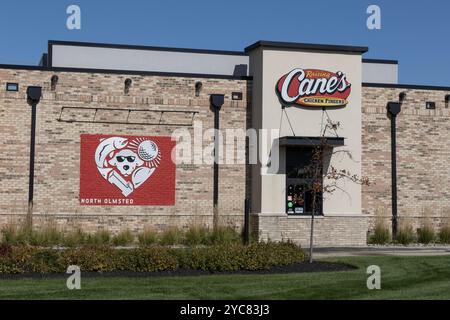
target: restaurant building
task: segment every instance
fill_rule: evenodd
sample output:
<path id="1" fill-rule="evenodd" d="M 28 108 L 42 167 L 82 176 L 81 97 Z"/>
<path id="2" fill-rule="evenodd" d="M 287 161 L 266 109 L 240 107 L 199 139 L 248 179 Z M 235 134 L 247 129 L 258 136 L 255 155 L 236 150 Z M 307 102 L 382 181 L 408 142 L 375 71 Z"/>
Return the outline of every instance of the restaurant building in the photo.
<path id="1" fill-rule="evenodd" d="M 53 221 L 63 228 L 79 227 L 91 232 L 103 228 L 115 232 L 128 228 L 137 232 L 148 226 L 160 230 L 170 227 L 228 225 L 239 228 L 244 224 L 245 199 L 249 199 L 252 230 L 263 240 L 292 240 L 303 245 L 308 245 L 313 196 L 307 186 L 310 179 L 305 172 L 314 157 L 314 149 L 327 150 L 321 154 L 323 182 L 331 190 L 316 197 L 315 243 L 322 246 L 364 245 L 376 218 L 383 219 L 390 225 L 395 201 L 399 223 L 407 221 L 418 229 L 426 219 L 436 227 L 449 222 L 450 213 L 450 171 L 446 168 L 450 155 L 450 141 L 445 134 L 450 130 L 449 87 L 398 84 L 398 61 L 365 59 L 366 47 L 259 41 L 241 51 L 226 51 L 49 41 L 48 50 L 38 66 L 0 65 L 0 182 L 0 226 L 29 219 L 38 227 Z M 331 171 L 342 173 L 339 179 L 332 179 Z"/>

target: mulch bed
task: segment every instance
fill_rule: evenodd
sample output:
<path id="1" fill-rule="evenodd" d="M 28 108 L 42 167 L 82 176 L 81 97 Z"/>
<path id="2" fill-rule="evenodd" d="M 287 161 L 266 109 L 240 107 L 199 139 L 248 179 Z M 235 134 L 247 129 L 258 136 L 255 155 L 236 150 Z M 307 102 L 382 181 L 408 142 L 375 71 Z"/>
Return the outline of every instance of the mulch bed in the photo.
<path id="1" fill-rule="evenodd" d="M 81 276 L 90 278 L 105 277 L 130 277 L 134 278 L 139 277 L 153 277 L 188 276 L 222 275 L 243 274 L 241 275 L 276 274 L 305 273 L 316 272 L 331 272 L 356 270 L 357 267 L 349 264 L 326 262 L 313 262 L 312 264 L 305 262 L 286 266 L 278 266 L 270 268 L 271 269 L 253 271 L 245 270 L 222 272 L 212 272 L 197 270 L 182 269 L 169 271 L 153 272 L 129 272 L 125 271 L 109 272 L 85 272 L 81 271 Z M 66 278 L 70 275 L 63 273 L 43 273 L 2 274 L 0 272 L 0 279 L 37 279 L 60 278 Z"/>

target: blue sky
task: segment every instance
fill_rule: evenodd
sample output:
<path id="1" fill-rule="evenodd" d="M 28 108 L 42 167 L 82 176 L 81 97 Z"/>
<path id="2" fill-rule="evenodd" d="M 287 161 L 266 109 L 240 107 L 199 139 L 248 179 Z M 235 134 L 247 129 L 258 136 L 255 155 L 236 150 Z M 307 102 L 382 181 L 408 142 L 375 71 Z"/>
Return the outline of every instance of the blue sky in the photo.
<path id="1" fill-rule="evenodd" d="M 370 47 L 366 58 L 396 59 L 400 61 L 399 82 L 407 84 L 450 85 L 450 0 L 411 1 L 321 0 L 274 0 L 270 1 L 230 0 L 193 0 L 187 1 L 163 0 L 159 1 L 145 0 L 110 1 L 106 0 L 43 0 L 35 1 L 16 0 L 2 2 L 0 6 L 0 63 L 36 65 L 42 53 L 46 51 L 47 40 L 65 40 L 214 49 L 239 50 L 258 40 L 267 40 L 337 44 L 361 45 Z M 82 12 L 82 30 L 69 31 L 66 27 L 66 8 L 72 4 L 80 5 Z M 381 6 L 382 30 L 368 30 L 366 26 L 366 9 L 371 3 Z"/>

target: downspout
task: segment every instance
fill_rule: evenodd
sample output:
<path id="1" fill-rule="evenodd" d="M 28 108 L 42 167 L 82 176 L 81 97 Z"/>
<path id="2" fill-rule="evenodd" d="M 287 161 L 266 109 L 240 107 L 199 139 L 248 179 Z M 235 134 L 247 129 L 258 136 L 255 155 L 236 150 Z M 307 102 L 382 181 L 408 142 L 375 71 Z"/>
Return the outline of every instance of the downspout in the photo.
<path id="1" fill-rule="evenodd" d="M 31 128 L 30 149 L 29 172 L 29 185 L 28 208 L 26 225 L 31 231 L 32 225 L 33 202 L 34 190 L 34 180 L 35 158 L 35 144 L 36 128 L 36 124 L 37 106 L 40 101 L 42 94 L 42 87 L 29 86 L 27 89 L 27 103 L 31 106 L 32 110 L 31 115 Z"/>
<path id="2" fill-rule="evenodd" d="M 387 110 L 391 120 L 391 171 L 392 207 L 392 236 L 395 241 L 397 236 L 398 226 L 397 195 L 397 168 L 396 145 L 396 116 L 400 113 L 401 109 L 401 102 L 389 102 L 387 105 Z"/>
<path id="3" fill-rule="evenodd" d="M 218 219 L 219 211 L 218 213 L 219 185 L 219 158 L 220 138 L 219 134 L 220 124 L 220 110 L 224 103 L 224 94 L 211 94 L 210 99 L 211 105 L 211 109 L 214 113 L 214 156 L 213 179 L 213 226 L 215 230 L 218 226 Z"/>

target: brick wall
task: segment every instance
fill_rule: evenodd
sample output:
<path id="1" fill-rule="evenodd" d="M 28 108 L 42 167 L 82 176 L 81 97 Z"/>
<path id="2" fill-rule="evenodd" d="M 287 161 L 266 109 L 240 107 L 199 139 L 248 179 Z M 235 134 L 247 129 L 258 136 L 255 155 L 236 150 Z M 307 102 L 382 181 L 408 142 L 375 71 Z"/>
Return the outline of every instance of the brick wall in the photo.
<path id="1" fill-rule="evenodd" d="M 386 107 L 388 101 L 398 101 L 400 92 L 406 92 L 406 99 L 403 104 L 401 113 L 397 117 L 397 158 L 398 190 L 398 214 L 401 222 L 406 221 L 418 227 L 427 220 L 438 226 L 450 220 L 450 171 L 448 167 L 450 159 L 450 140 L 447 135 L 450 130 L 450 110 L 445 104 L 445 95 L 450 92 L 435 90 L 428 90 L 385 88 L 363 87 L 363 94 L 362 173 L 370 178 L 372 185 L 363 187 L 363 212 L 383 216 L 386 222 L 391 218 L 391 153 L 390 120 L 387 116 Z M 426 110 L 425 101 L 436 101 L 436 110 Z"/>
<path id="2" fill-rule="evenodd" d="M 347 246 L 360 246 L 366 244 L 367 239 L 368 221 L 367 217 L 360 215 L 341 215 L 337 216 L 317 216 L 314 223 L 314 245 L 322 247 Z M 267 241 L 268 240 L 274 241 L 287 240 L 293 241 L 303 247 L 309 247 L 310 241 L 311 217 L 296 217 L 284 215 L 252 215 L 252 231 L 257 233 L 260 239 Z"/>
<path id="3" fill-rule="evenodd" d="M 178 164 L 176 171 L 176 206 L 79 206 L 80 134 L 154 136 L 170 136 L 176 127 L 166 124 L 190 121 L 183 115 L 165 115 L 161 125 L 147 126 L 141 125 L 59 122 L 62 107 L 117 108 L 196 111 L 195 120 L 201 121 L 204 129 L 213 128 L 213 114 L 210 110 L 209 95 L 213 93 L 225 94 L 225 103 L 221 112 L 221 128 L 246 128 L 248 82 L 244 80 L 204 79 L 157 76 L 136 76 L 94 73 L 74 73 L 0 69 L 0 126 L 2 134 L 0 138 L 1 157 L 0 162 L 0 225 L 27 213 L 30 124 L 31 115 L 25 92 L 28 85 L 42 86 L 44 91 L 43 98 L 38 106 L 37 124 L 34 211 L 34 220 L 36 224 L 52 219 L 65 226 L 76 224 L 92 231 L 104 225 L 115 231 L 123 228 L 140 229 L 148 224 L 163 227 L 170 225 L 185 227 L 190 224 L 212 225 L 212 192 L 213 174 L 212 165 L 200 164 Z M 246 171 L 244 164 L 220 166 L 219 213 L 222 224 L 241 225 L 243 217 Z M 91 120 L 91 115 L 79 110 L 66 112 L 62 119 Z M 107 121 L 116 121 L 124 116 L 118 112 L 102 113 L 95 118 Z M 18 82 L 21 87 L 18 93 L 4 92 L 6 82 Z M 50 90 L 50 77 L 57 73 L 59 81 L 54 92 Z M 195 96 L 194 84 L 198 81 L 203 81 L 203 89 L 199 97 Z M 133 81 L 129 94 L 124 95 L 124 82 L 127 77 Z M 243 92 L 243 101 L 231 101 L 232 91 Z M 193 134 L 192 126 L 183 127 Z"/>
<path id="4" fill-rule="evenodd" d="M 27 211 L 30 122 L 31 115 L 25 92 L 28 85 L 43 86 L 44 96 L 38 107 L 37 130 L 34 223 L 38 225 L 54 219 L 62 226 L 79 226 L 92 231 L 104 226 L 114 231 L 128 227 L 137 231 L 147 225 L 154 225 L 160 228 L 172 225 L 183 227 L 193 224 L 212 225 L 212 165 L 180 164 L 176 170 L 176 206 L 91 207 L 79 205 L 80 134 L 109 134 L 142 136 L 169 135 L 177 128 L 166 124 L 191 121 L 180 115 L 169 116 L 158 126 L 100 124 L 96 123 L 58 122 L 62 107 L 123 108 L 160 110 L 165 109 L 196 111 L 195 120 L 201 121 L 204 129 L 213 128 L 213 115 L 209 108 L 209 93 L 222 93 L 227 96 L 221 114 L 221 128 L 248 129 L 252 115 L 248 112 L 251 94 L 251 81 L 195 78 L 58 72 L 0 69 L 0 181 L 0 225 L 23 218 Z M 400 92 L 406 91 L 407 97 L 397 121 L 398 129 L 398 193 L 399 215 L 402 222 L 408 220 L 418 227 L 427 218 L 437 226 L 450 220 L 450 197 L 449 192 L 450 171 L 446 168 L 450 157 L 450 140 L 446 137 L 450 127 L 450 109 L 446 108 L 444 101 L 446 91 L 363 87 L 362 115 L 363 123 L 362 139 L 363 143 L 362 173 L 370 178 L 372 185 L 363 187 L 363 213 L 373 215 L 377 212 L 388 222 L 391 216 L 390 177 L 390 121 L 386 114 L 387 101 L 396 101 Z M 242 225 L 244 198 L 251 195 L 248 170 L 244 164 L 220 166 L 219 204 L 221 224 Z M 324 245 L 341 244 L 353 244 L 364 242 L 368 222 L 364 217 L 319 217 L 318 222 L 317 243 Z M 284 217 L 261 217 L 252 220 L 261 237 L 273 240 L 287 238 L 290 233 L 292 238 L 302 244 L 307 240 L 309 219 L 295 219 Z M 64 114 L 65 119 L 90 119 L 90 115 L 78 111 Z M 122 117 L 119 112 L 98 114 L 98 119 L 114 121 Z M 18 82 L 21 90 L 17 93 L 4 91 L 6 82 Z M 50 90 L 50 79 L 53 74 L 58 74 L 59 82 L 54 92 Z M 131 78 L 133 83 L 128 96 L 123 93 L 125 78 Z M 198 81 L 204 82 L 200 97 L 195 97 L 194 84 Z M 240 101 L 231 101 L 232 91 L 242 91 L 244 99 Z M 436 101 L 436 110 L 425 110 L 425 101 Z M 187 130 L 192 134 L 192 127 L 186 126 Z"/>

